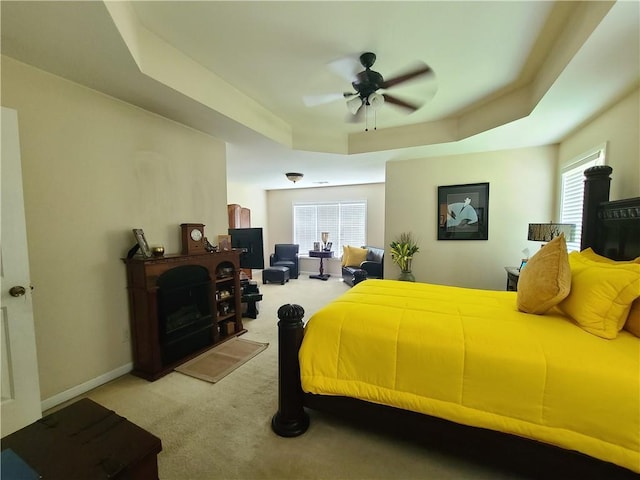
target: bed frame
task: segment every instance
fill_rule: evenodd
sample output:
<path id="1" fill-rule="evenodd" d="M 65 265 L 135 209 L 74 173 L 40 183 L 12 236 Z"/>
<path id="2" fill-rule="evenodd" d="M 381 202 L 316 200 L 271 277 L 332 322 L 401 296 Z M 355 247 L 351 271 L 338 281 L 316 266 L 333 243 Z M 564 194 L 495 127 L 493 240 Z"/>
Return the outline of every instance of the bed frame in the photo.
<path id="1" fill-rule="evenodd" d="M 464 449 L 465 461 L 476 455 L 478 462 L 491 461 L 492 450 L 496 467 L 529 476 L 538 474 L 542 476 L 564 472 L 564 478 L 639 478 L 635 474 L 623 468 L 594 459 L 585 455 L 503 433 L 466 426 L 417 413 L 346 397 L 327 396 L 304 393 L 301 387 L 298 353 L 304 334 L 303 307 L 295 305 L 282 305 L 278 311 L 279 345 L 279 408 L 272 420 L 272 430 L 282 437 L 294 437 L 303 434 L 309 428 L 309 415 L 305 408 L 328 413 L 347 421 L 356 421 L 360 427 L 384 430 L 403 439 L 410 438 L 429 442 L 429 448 L 448 449 L 450 453 Z M 590 247 L 597 253 L 615 260 L 628 260 L 640 256 L 640 197 L 608 202 L 612 169 L 608 166 L 596 166 L 585 171 L 585 180 L 581 250 Z"/>

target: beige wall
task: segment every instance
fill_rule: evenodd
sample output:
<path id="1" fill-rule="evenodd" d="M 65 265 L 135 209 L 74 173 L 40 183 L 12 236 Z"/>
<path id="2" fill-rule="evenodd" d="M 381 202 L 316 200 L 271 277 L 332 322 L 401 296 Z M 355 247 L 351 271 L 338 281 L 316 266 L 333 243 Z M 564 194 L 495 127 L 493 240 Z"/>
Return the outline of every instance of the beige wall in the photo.
<path id="1" fill-rule="evenodd" d="M 607 144 L 607 164 L 613 168 L 610 196 L 611 200 L 640 196 L 640 88 L 636 88 L 632 92 L 603 113 L 572 134 L 561 143 L 559 153 L 560 167 L 578 159 L 586 152 L 602 144 Z"/>
<path id="2" fill-rule="evenodd" d="M 180 222 L 206 223 L 205 234 L 216 234 L 227 230 L 225 144 L 208 136 L 99 93 L 2 56 L 2 105 L 18 111 L 31 279 L 35 288 L 33 295 L 41 391 L 43 400 L 55 397 L 97 378 L 108 378 L 110 372 L 125 368 L 131 361 L 131 345 L 126 339 L 129 329 L 125 268 L 121 258 L 134 243 L 131 228 L 143 228 L 150 244 L 163 244 L 169 253 L 180 251 Z"/>
<path id="3" fill-rule="evenodd" d="M 269 235 L 265 240 L 269 253 L 273 253 L 273 246 L 277 243 L 291 243 L 293 239 L 293 222 L 292 205 L 296 202 L 347 201 L 360 201 L 365 200 L 367 204 L 367 244 L 383 247 L 384 237 L 384 222 L 385 188 L 384 184 L 367 184 L 350 186 L 311 188 L 300 188 L 284 190 L 275 190 L 267 192 L 267 203 Z M 334 259 L 325 262 L 325 272 L 340 276 L 341 270 L 339 259 L 340 251 Z M 300 271 L 317 273 L 318 268 L 318 259 L 301 259 Z M 264 257 L 267 264 L 268 264 L 268 257 Z"/>
<path id="4" fill-rule="evenodd" d="M 612 166 L 611 199 L 640 196 L 640 140 L 638 135 L 640 114 L 640 91 L 637 87 L 628 95 L 569 136 L 557 146 L 424 159 L 387 164 L 386 186 L 385 245 L 402 231 L 412 231 L 420 240 L 421 251 L 415 258 L 413 264 L 414 273 L 418 281 L 491 289 L 504 289 L 506 281 L 504 266 L 519 264 L 523 249 L 528 248 L 533 255 L 540 245 L 526 240 L 527 223 L 557 220 L 560 167 L 605 142 L 607 146 L 607 163 Z M 437 186 L 481 182 L 490 182 L 489 241 L 436 241 L 436 208 Z M 398 269 L 387 255 L 385 267 L 385 277 L 394 279 Z"/>
<path id="5" fill-rule="evenodd" d="M 413 272 L 417 281 L 487 289 L 504 289 L 506 282 L 505 266 L 518 266 L 522 257 L 522 250 L 528 247 L 533 254 L 539 246 L 527 241 L 527 226 L 529 222 L 544 222 L 552 220 L 556 165 L 556 147 L 544 147 L 432 158 L 388 163 L 386 177 L 386 213 L 385 244 L 387 245 L 402 232 L 412 232 L 419 241 L 420 251 L 413 259 Z M 437 241 L 437 186 L 476 183 L 489 182 L 489 239 L 468 241 Z M 399 270 L 388 254 L 385 258 L 385 278 L 397 278 Z"/>

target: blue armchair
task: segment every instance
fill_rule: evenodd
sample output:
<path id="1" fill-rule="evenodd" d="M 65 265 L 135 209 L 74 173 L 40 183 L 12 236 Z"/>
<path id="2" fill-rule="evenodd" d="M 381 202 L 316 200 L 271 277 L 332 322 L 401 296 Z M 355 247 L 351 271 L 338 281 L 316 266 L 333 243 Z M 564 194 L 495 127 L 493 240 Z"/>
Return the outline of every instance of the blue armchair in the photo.
<path id="1" fill-rule="evenodd" d="M 291 279 L 297 279 L 299 275 L 299 257 L 298 259 L 299 248 L 299 244 L 275 244 L 275 251 L 270 256 L 270 266 L 289 267 L 289 274 Z"/>

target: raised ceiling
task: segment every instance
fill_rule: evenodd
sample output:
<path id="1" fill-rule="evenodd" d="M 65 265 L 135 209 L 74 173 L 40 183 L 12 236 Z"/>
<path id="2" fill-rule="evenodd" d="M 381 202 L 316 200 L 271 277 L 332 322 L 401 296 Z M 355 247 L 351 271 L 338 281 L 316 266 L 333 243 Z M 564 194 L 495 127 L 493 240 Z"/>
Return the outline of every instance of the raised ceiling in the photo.
<path id="1" fill-rule="evenodd" d="M 306 176 L 295 187 L 352 184 L 384 181 L 384 164 L 388 161 L 555 143 L 634 87 L 640 79 L 640 4 L 636 2 L 504 2 L 264 1 L 18 2 L 2 1 L 2 53 L 206 132 L 227 141 L 228 180 L 267 189 L 294 187 L 284 176 L 285 171 L 302 171 Z M 303 96 L 351 91 L 349 82 L 328 67 L 335 60 L 357 56 L 364 51 L 374 51 L 378 57 L 374 68 L 388 78 L 420 61 L 428 64 L 436 75 L 391 90 L 398 97 L 425 102 L 419 110 L 409 115 L 386 104 L 365 124 L 346 123 L 347 108 L 342 100 L 314 107 L 304 106 Z"/>

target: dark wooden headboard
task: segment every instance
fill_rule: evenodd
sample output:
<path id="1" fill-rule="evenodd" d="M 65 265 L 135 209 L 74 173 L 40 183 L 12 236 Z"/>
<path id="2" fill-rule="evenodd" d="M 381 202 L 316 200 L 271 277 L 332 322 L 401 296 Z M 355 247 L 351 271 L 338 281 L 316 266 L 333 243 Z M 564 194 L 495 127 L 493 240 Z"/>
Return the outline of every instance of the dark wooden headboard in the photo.
<path id="1" fill-rule="evenodd" d="M 607 166 L 597 166 L 585 170 L 585 180 L 581 250 L 590 247 L 599 254 L 615 260 L 629 260 L 640 256 L 640 197 L 614 201 L 609 201 L 610 176 L 613 168 Z"/>

